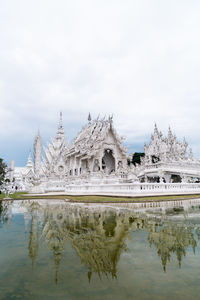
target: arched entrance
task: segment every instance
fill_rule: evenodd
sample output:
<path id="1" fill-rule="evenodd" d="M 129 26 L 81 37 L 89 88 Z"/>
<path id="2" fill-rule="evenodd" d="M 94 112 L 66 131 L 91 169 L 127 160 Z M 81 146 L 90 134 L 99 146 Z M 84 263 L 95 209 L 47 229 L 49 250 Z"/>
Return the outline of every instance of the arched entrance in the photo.
<path id="1" fill-rule="evenodd" d="M 115 171 L 115 159 L 113 155 L 113 151 L 109 149 L 106 149 L 104 153 L 104 155 L 102 159 L 102 169 L 109 175 L 113 172 Z"/>

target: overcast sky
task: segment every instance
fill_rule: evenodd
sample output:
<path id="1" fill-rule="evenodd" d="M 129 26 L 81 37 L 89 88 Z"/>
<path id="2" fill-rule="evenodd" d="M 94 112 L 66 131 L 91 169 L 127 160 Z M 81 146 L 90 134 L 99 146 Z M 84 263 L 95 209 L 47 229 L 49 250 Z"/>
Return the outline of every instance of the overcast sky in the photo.
<path id="1" fill-rule="evenodd" d="M 115 127 L 120 135 L 124 136 L 132 151 L 142 151 L 144 142 L 148 142 L 155 123 L 166 134 L 169 124 L 180 140 L 185 136 L 197 157 L 200 158 L 200 8 L 200 0 L 188 0 L 72 0 L 0 0 L 0 156 L 8 163 L 13 158 L 19 167 L 26 163 L 28 153 L 32 147 L 34 137 L 39 127 L 44 143 L 55 135 L 60 111 L 63 111 L 63 121 L 67 138 L 71 141 L 86 122 L 89 110 L 92 116 L 113 114 Z"/>

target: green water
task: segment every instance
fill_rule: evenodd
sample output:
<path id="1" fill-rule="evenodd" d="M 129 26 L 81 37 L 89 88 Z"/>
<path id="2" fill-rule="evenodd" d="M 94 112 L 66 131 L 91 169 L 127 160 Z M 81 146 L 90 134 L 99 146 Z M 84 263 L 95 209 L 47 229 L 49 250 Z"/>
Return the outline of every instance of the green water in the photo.
<path id="1" fill-rule="evenodd" d="M 103 299 L 200 299 L 200 249 L 199 245 L 200 233 L 200 201 L 196 200 L 185 207 L 173 208 L 143 209 L 139 211 L 133 208 L 123 208 L 89 205 L 73 205 L 60 201 L 26 201 L 0 202 L 0 299 L 90 299 L 94 300 Z"/>

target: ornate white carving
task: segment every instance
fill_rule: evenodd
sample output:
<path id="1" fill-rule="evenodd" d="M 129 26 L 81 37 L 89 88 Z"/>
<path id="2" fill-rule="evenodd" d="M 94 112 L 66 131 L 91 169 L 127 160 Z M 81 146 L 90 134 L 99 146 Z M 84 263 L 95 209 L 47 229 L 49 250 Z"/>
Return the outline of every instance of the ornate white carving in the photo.
<path id="1" fill-rule="evenodd" d="M 145 156 L 141 160 L 141 164 L 139 177 L 142 178 L 142 177 L 147 179 L 147 181 L 158 180 L 159 177 L 159 182 L 165 181 L 166 182 L 173 182 L 173 175 L 180 182 L 183 180 L 191 181 L 195 180 L 200 177 L 200 163 L 198 160 L 194 159 L 192 149 L 187 151 L 188 144 L 184 138 L 182 144 L 172 132 L 169 126 L 167 137 L 163 137 L 163 135 L 158 129 L 155 123 L 154 132 L 150 141 L 149 145 L 144 144 L 144 148 Z"/>
<path id="2" fill-rule="evenodd" d="M 34 147 L 34 172 L 36 176 L 39 176 L 41 169 L 42 150 L 42 141 L 39 130 L 38 133 L 36 137 L 35 136 Z"/>

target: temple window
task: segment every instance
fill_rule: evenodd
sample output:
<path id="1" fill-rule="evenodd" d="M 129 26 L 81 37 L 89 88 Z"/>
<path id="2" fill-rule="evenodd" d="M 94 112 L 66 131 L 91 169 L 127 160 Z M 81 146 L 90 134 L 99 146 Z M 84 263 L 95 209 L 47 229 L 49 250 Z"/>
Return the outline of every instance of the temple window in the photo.
<path id="1" fill-rule="evenodd" d="M 152 155 L 151 160 L 153 164 L 158 163 L 160 160 L 160 158 L 154 155 Z"/>

